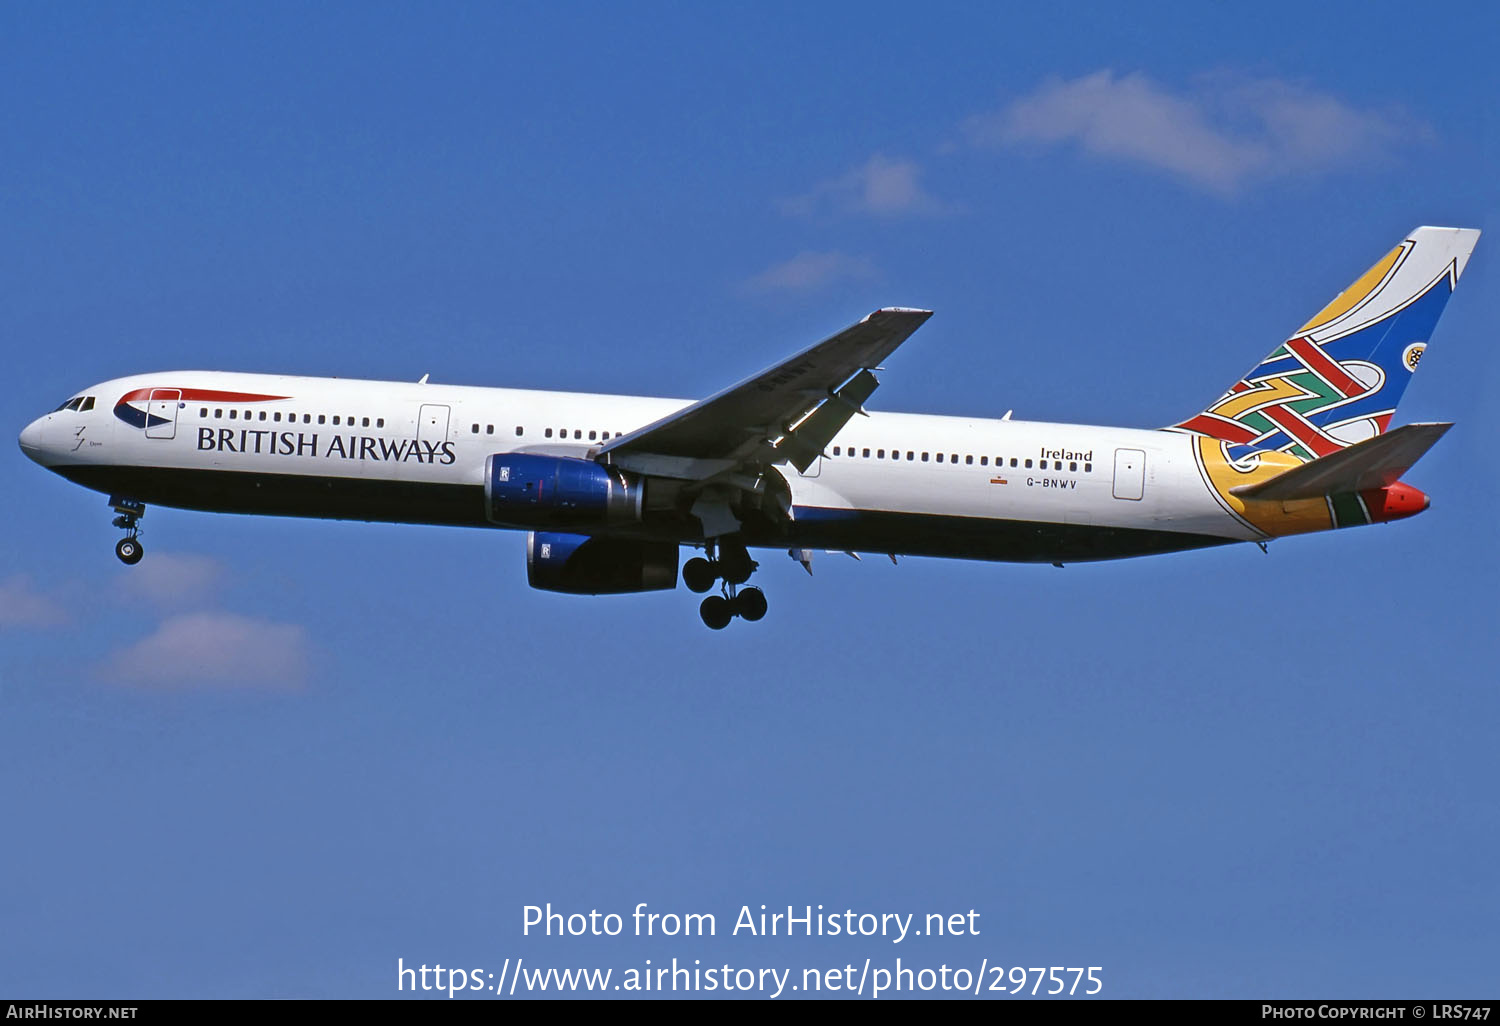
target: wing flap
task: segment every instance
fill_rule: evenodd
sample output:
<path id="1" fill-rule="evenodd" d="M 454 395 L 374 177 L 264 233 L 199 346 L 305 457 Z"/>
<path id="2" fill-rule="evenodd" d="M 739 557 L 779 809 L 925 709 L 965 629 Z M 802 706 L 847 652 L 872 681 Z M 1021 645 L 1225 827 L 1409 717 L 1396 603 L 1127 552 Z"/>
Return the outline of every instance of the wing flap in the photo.
<path id="1" fill-rule="evenodd" d="M 824 452 L 828 444 L 854 415 L 863 413 L 863 404 L 879 385 L 875 375 L 870 370 L 862 370 L 836 393 L 829 396 L 782 439 L 775 448 L 802 473 Z"/>
<path id="2" fill-rule="evenodd" d="M 1404 426 L 1359 442 L 1333 453 L 1300 465 L 1265 481 L 1231 489 L 1232 494 L 1244 499 L 1286 501 L 1380 489 L 1394 483 L 1452 427 L 1452 423 L 1418 423 Z"/>

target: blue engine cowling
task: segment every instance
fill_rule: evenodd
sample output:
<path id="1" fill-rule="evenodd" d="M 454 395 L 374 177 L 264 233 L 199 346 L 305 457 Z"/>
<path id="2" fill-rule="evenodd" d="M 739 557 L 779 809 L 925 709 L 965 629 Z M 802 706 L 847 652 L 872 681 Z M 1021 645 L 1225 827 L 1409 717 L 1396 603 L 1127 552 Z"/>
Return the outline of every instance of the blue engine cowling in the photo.
<path id="1" fill-rule="evenodd" d="M 487 458 L 485 485 L 488 518 L 493 522 L 513 526 L 585 526 L 641 520 L 643 488 L 642 483 L 613 468 L 585 459 L 530 454 L 500 453 Z"/>
<path id="2" fill-rule="evenodd" d="M 528 583 L 536 589 L 575 594 L 620 594 L 675 588 L 678 572 L 678 545 L 674 542 L 655 542 L 550 532 L 531 532 L 528 536 L 527 559 Z"/>

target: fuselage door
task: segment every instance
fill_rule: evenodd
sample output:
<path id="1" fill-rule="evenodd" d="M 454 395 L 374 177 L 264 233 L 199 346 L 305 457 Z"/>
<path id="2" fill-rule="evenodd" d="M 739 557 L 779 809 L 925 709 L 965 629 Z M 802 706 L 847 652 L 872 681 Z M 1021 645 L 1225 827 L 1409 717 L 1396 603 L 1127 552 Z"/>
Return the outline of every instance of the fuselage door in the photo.
<path id="1" fill-rule="evenodd" d="M 450 414 L 450 407 L 446 405 L 423 404 L 420 409 L 418 423 L 418 440 L 435 446 L 447 442 Z"/>
<path id="2" fill-rule="evenodd" d="M 1113 496 L 1120 499 L 1139 500 L 1143 498 L 1145 474 L 1145 453 L 1141 449 L 1116 449 L 1113 485 Z"/>
<path id="3" fill-rule="evenodd" d="M 171 439 L 175 438 L 178 410 L 181 399 L 181 391 L 177 389 L 152 389 L 147 405 L 146 438 Z"/>

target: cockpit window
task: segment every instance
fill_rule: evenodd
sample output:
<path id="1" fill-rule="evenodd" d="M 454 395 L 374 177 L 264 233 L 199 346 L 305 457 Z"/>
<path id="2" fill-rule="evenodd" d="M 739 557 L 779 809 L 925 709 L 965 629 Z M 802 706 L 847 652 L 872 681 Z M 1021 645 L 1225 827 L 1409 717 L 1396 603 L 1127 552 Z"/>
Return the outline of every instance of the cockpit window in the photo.
<path id="1" fill-rule="evenodd" d="M 84 398 L 79 408 L 79 412 L 85 412 L 93 410 L 95 401 L 95 397 L 89 396 Z"/>

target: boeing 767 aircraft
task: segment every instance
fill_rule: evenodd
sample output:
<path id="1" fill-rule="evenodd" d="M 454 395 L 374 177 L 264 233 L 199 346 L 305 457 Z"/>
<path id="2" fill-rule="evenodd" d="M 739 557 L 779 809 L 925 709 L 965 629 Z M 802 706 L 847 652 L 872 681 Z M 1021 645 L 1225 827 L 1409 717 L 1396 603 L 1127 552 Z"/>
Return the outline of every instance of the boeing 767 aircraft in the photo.
<path id="1" fill-rule="evenodd" d="M 930 315 L 930 311 L 888 307 L 776 365 L 701 401 L 205 371 L 160 372 L 112 380 L 85 389 L 24 429 L 19 444 L 28 457 L 72 481 L 111 496 L 119 559 L 132 565 L 143 557 L 138 528 L 147 504 L 221 512 L 526 529 L 528 581 L 535 588 L 582 594 L 623 593 L 674 588 L 682 544 L 704 550 L 680 569 L 689 590 L 706 593 L 700 616 L 711 629 L 765 615 L 766 597 L 746 583 L 758 566 L 749 549 L 785 548 L 808 568 L 815 549 L 1060 564 L 1158 553 L 1395 520 L 1426 510 L 1428 497 L 1399 479 L 1452 425 L 1426 422 L 1390 428 L 1395 409 L 1479 236 L 1478 230 L 1421 226 L 1410 234 L 1204 411 L 1158 430 L 865 411 L 881 365 Z"/>

